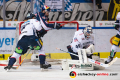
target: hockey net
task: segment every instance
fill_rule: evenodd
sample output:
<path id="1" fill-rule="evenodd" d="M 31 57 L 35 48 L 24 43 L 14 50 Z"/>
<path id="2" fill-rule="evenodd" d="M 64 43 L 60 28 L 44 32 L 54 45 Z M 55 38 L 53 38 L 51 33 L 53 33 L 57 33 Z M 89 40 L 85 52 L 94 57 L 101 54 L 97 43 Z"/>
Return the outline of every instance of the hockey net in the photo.
<path id="1" fill-rule="evenodd" d="M 54 22 L 60 23 L 63 27 L 62 31 L 63 30 L 65 30 L 69 29 L 70 34 L 71 32 L 71 28 L 73 30 L 71 38 L 71 40 L 73 36 L 75 31 L 79 29 L 79 23 L 76 21 L 49 21 L 49 23 L 56 23 Z M 20 63 L 23 59 L 25 57 L 26 55 L 26 57 L 23 62 L 22 65 L 24 64 L 28 64 L 26 65 L 30 64 L 34 65 L 35 64 L 39 64 L 39 61 L 31 61 L 31 58 L 32 54 L 39 54 L 34 50 L 32 50 L 27 57 L 26 54 L 22 55 L 17 61 L 15 65 L 21 64 Z M 12 50 L 11 55 L 14 53 L 16 46 L 16 45 L 18 41 L 19 36 L 21 33 L 21 25 L 25 22 L 23 21 L 19 23 L 18 23 L 16 27 L 16 33 L 13 46 Z M 45 55 L 47 56 L 46 61 L 51 64 L 61 64 L 61 59 L 57 59 L 55 58 L 51 59 L 51 55 L 47 55 L 49 54 Z M 49 49 L 51 46 L 51 44 L 46 44 L 49 45 Z M 49 40 L 45 42 L 50 42 L 51 43 Z M 62 35 L 66 34 L 68 33 L 65 33 Z M 50 53 L 52 52 L 48 52 L 46 53 Z M 69 35 L 64 36 L 66 37 Z M 58 30 L 53 30 L 56 31 Z M 61 51 L 56 51 L 59 52 Z M 48 34 L 47 36 L 49 36 Z M 60 43 L 62 43 L 61 41 Z M 65 54 L 64 56 L 66 56 Z M 65 59 L 67 59 L 66 57 Z"/>

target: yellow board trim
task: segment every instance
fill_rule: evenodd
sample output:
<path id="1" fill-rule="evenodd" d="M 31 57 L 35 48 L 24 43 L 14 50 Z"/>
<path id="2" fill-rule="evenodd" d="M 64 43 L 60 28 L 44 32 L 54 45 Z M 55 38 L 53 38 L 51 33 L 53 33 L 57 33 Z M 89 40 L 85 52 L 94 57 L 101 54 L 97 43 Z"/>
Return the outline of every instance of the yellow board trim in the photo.
<path id="1" fill-rule="evenodd" d="M 9 54 L 0 54 L 0 60 L 8 60 L 8 57 L 11 55 Z"/>
<path id="2" fill-rule="evenodd" d="M 46 58 L 49 59 L 71 59 L 70 55 L 68 54 L 70 53 L 46 53 Z M 100 58 L 108 58 L 109 55 L 110 57 L 110 52 L 94 52 L 93 54 L 97 56 L 100 56 Z M 0 54 L 0 60 L 8 60 L 8 58 L 10 55 L 11 54 Z M 116 52 L 115 58 L 116 57 L 120 58 L 120 52 Z M 26 58 L 26 59 L 30 59 L 32 55 L 32 53 L 30 53 Z M 27 55 L 25 54 L 26 55 L 22 55 L 22 59 Z M 4 57 L 2 56 L 4 55 Z"/>

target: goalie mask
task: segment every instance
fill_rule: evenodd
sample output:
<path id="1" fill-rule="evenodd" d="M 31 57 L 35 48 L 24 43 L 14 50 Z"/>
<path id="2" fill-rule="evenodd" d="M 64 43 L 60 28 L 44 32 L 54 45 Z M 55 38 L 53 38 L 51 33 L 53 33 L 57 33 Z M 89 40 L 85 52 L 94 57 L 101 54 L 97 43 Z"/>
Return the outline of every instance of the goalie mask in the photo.
<path id="1" fill-rule="evenodd" d="M 89 25 L 83 29 L 83 33 L 84 33 L 86 39 L 90 38 L 90 37 L 92 33 L 92 27 Z"/>

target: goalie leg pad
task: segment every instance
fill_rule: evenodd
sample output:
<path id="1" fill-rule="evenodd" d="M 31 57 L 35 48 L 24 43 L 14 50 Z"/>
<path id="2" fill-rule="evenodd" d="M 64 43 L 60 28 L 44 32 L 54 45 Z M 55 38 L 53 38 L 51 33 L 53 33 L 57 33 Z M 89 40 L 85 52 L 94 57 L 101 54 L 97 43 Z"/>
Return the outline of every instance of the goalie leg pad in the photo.
<path id="1" fill-rule="evenodd" d="M 80 49 L 82 50 L 78 50 L 78 52 L 80 63 L 87 63 L 87 57 L 85 49 Z"/>
<path id="2" fill-rule="evenodd" d="M 92 54 L 94 51 L 94 45 L 92 43 L 86 50 L 86 54 Z"/>

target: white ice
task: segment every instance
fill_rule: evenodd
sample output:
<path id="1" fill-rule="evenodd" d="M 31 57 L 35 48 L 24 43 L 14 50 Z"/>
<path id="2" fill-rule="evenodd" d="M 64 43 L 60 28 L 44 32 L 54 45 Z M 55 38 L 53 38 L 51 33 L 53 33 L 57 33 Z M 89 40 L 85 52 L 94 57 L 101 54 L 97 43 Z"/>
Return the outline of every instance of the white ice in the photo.
<path id="1" fill-rule="evenodd" d="M 8 72 L 6 72 L 3 68 L 5 67 L 1 66 L 0 67 L 0 80 L 120 80 L 120 59 L 118 59 L 113 65 L 103 70 L 86 71 L 78 71 L 76 72 L 83 73 L 116 73 L 119 75 L 113 76 L 76 76 L 75 78 L 71 78 L 69 75 L 70 71 L 68 70 L 61 70 L 61 66 L 60 64 L 58 65 L 52 65 L 52 69 L 50 69 L 42 71 L 41 70 L 39 66 L 40 65 L 24 65 L 20 66 L 17 70 L 12 70 L 12 69 Z"/>

